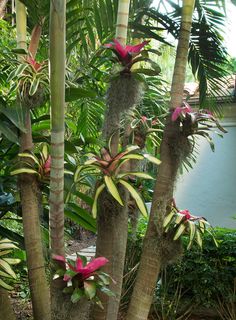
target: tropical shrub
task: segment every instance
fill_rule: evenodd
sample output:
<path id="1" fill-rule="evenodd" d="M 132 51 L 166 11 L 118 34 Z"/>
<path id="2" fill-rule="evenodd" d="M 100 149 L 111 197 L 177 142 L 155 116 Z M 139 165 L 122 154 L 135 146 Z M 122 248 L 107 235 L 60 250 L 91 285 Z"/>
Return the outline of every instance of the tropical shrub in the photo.
<path id="1" fill-rule="evenodd" d="M 60 265 L 60 269 L 56 272 L 56 276 L 63 276 L 63 280 L 67 283 L 67 287 L 62 290 L 66 294 L 71 294 L 71 299 L 72 303 L 77 303 L 83 296 L 91 300 L 93 299 L 102 309 L 103 307 L 99 298 L 97 295 L 98 290 L 108 295 L 112 295 L 112 292 L 108 288 L 110 277 L 105 273 L 100 271 L 99 269 L 110 261 L 103 257 L 98 257 L 87 263 L 87 258 L 84 256 L 77 255 L 76 260 L 69 259 L 58 255 L 54 255 L 53 258 Z"/>
<path id="2" fill-rule="evenodd" d="M 191 250 L 187 250 L 189 243 L 189 237 L 182 237 L 182 242 L 185 249 L 183 255 L 176 263 L 166 266 L 163 270 L 157 284 L 154 301 L 156 305 L 156 310 L 161 310 L 161 305 L 164 306 L 169 301 L 175 301 L 176 305 L 172 305 L 172 311 L 177 313 L 182 314 L 187 310 L 190 304 L 196 306 L 196 313 L 198 306 L 218 309 L 219 301 L 226 305 L 235 298 L 234 294 L 236 273 L 236 230 L 217 228 L 213 230 L 215 238 L 219 245 L 218 248 L 215 244 L 211 234 L 203 234 L 203 245 L 201 250 L 197 244 L 192 245 Z M 132 237 L 129 237 L 126 261 L 122 302 L 121 306 L 126 307 L 129 301 L 132 291 L 137 269 L 141 254 L 143 235 L 147 224 L 142 218 L 139 227 L 139 231 L 135 243 Z M 175 298 L 178 293 L 178 299 Z"/>

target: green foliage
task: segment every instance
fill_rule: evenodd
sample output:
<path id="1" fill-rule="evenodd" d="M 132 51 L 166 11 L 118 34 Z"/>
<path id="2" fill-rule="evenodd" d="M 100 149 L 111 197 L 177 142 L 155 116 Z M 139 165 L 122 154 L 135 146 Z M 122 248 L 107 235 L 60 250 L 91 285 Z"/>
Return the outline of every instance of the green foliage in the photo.
<path id="1" fill-rule="evenodd" d="M 182 239 L 185 250 L 183 255 L 177 263 L 167 266 L 165 270 L 161 273 L 161 281 L 158 280 L 156 291 L 156 297 L 154 300 L 157 304 L 155 309 L 160 310 L 161 306 L 165 299 L 166 307 L 170 308 L 172 301 L 178 302 L 177 306 L 172 305 L 176 312 L 183 315 L 190 305 L 196 309 L 200 306 L 207 307 L 219 307 L 219 301 L 226 305 L 232 301 L 234 292 L 234 283 L 236 275 L 236 230 L 215 228 L 214 235 L 219 245 L 217 248 L 212 240 L 212 236 L 208 234 L 203 234 L 203 241 L 204 245 L 201 251 L 197 245 L 193 245 L 191 250 L 186 250 L 189 241 L 187 236 Z M 133 238 L 129 238 L 125 268 L 124 285 L 122 303 L 123 307 L 127 305 L 130 296 L 132 292 L 133 284 L 136 276 L 136 272 L 141 255 L 142 245 L 142 241 L 146 228 L 146 222 L 141 219 L 137 239 L 134 243 Z M 176 292 L 180 296 L 176 301 Z"/>
<path id="2" fill-rule="evenodd" d="M 1 239 L 0 242 L 0 286 L 7 290 L 12 290 L 13 288 L 12 286 L 7 283 L 6 279 L 10 279 L 11 280 L 16 279 L 16 275 L 11 266 L 18 263 L 22 260 L 12 258 L 12 257 L 8 255 L 11 254 L 13 249 L 17 249 L 17 246 L 9 240 L 7 239 Z"/>
<path id="3" fill-rule="evenodd" d="M 98 186 L 95 193 L 94 200 L 92 208 L 92 213 L 95 219 L 96 218 L 97 212 L 97 202 L 98 198 L 105 188 L 109 192 L 118 203 L 122 206 L 124 205 L 123 201 L 121 198 L 119 190 L 119 186 L 123 186 L 129 192 L 131 196 L 135 201 L 141 213 L 145 216 L 147 216 L 147 210 L 145 205 L 142 199 L 139 194 L 131 184 L 126 179 L 130 177 L 136 177 L 146 179 L 153 179 L 151 176 L 143 172 L 127 172 L 126 170 L 122 171 L 122 166 L 131 160 L 142 160 L 145 158 L 151 162 L 156 164 L 160 164 L 160 160 L 155 157 L 148 154 L 142 154 L 138 151 L 139 147 L 134 145 L 128 147 L 113 157 L 111 156 L 110 149 L 102 148 L 101 151 L 101 156 L 94 154 L 90 154 L 90 159 L 85 162 L 84 165 L 78 167 L 75 173 L 75 176 L 79 176 L 82 171 L 87 169 L 94 170 L 100 172 L 101 177 L 101 181 Z"/>

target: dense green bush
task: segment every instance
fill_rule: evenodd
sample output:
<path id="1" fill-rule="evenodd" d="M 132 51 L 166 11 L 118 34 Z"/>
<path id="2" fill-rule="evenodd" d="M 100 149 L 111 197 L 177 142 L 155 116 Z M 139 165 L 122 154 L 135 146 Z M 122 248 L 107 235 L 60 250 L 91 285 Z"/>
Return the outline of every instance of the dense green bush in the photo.
<path id="1" fill-rule="evenodd" d="M 176 319 L 171 313 L 175 314 L 183 312 L 181 309 L 190 305 L 205 307 L 210 308 L 219 306 L 219 300 L 223 303 L 227 303 L 236 297 L 234 295 L 236 276 L 236 230 L 222 229 L 218 228 L 214 230 L 215 237 L 219 243 L 219 247 L 216 247 L 211 236 L 206 234 L 203 239 L 203 248 L 201 251 L 196 244 L 190 250 L 186 250 L 188 239 L 183 238 L 184 253 L 177 263 L 168 266 L 162 271 L 161 276 L 157 284 L 156 295 L 154 301 L 157 308 L 164 305 L 170 306 L 170 301 L 172 310 L 167 317 L 167 319 Z M 128 245 L 124 283 L 123 298 L 121 306 L 127 306 L 132 290 L 136 275 L 136 272 L 141 254 L 142 242 L 145 224 L 143 221 L 135 241 L 128 239 Z"/>
<path id="2" fill-rule="evenodd" d="M 169 288 L 170 292 L 174 292 L 176 290 L 178 282 L 181 286 L 184 297 L 192 297 L 194 304 L 200 304 L 203 306 L 210 307 L 216 304 L 219 298 L 226 300 L 230 299 L 229 295 L 234 291 L 234 283 L 236 276 L 236 230 L 220 229 L 215 229 L 215 236 L 220 246 L 217 248 L 209 235 L 204 236 L 204 244 L 202 252 L 196 245 L 190 250 L 185 250 L 184 256 L 182 258 L 178 263 L 167 267 L 167 275 L 174 275 L 172 283 L 169 283 Z"/>

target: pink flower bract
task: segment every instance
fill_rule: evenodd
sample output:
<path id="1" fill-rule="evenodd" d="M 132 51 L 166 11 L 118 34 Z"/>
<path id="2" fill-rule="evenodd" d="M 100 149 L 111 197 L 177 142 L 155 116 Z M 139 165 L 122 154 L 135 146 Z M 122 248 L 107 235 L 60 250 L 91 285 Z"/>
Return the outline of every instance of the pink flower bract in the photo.
<path id="1" fill-rule="evenodd" d="M 31 57 L 29 55 L 26 59 L 27 62 L 33 67 L 35 71 L 39 71 L 41 68 L 43 66 Z"/>
<path id="2" fill-rule="evenodd" d="M 47 174 L 50 172 L 51 166 L 51 157 L 49 154 L 48 158 L 44 164 L 44 173 Z"/>
<path id="3" fill-rule="evenodd" d="M 179 116 L 184 115 L 188 113 L 192 112 L 192 111 L 191 107 L 187 104 L 185 103 L 184 105 L 180 107 L 176 107 L 172 114 L 172 118 L 171 116 L 172 121 L 176 121 L 179 117 Z"/>
<path id="4" fill-rule="evenodd" d="M 63 263 L 62 262 L 67 264 L 69 270 L 73 271 L 75 274 L 74 276 L 79 274 L 81 275 L 83 280 L 87 279 L 88 278 L 93 275 L 95 271 L 96 271 L 109 262 L 105 257 L 100 257 L 96 258 L 91 261 L 85 266 L 83 266 L 83 262 L 81 258 L 79 257 L 78 256 L 75 262 L 75 266 L 74 266 L 70 263 L 68 263 L 64 257 L 59 255 L 55 255 L 54 254 L 53 259 L 58 261 L 59 263 Z M 65 274 L 63 280 L 67 282 L 71 280 L 72 276 Z"/>
<path id="5" fill-rule="evenodd" d="M 128 45 L 124 46 L 116 39 L 114 39 L 112 43 L 107 44 L 103 45 L 107 48 L 112 49 L 117 56 L 120 62 L 125 65 L 130 64 L 128 63 L 132 62 L 133 57 L 138 55 L 141 51 L 145 45 L 147 45 L 149 41 L 145 41 L 137 45 Z"/>
<path id="6" fill-rule="evenodd" d="M 192 218 L 192 216 L 190 212 L 188 212 L 190 211 L 186 209 L 184 210 L 179 211 L 180 214 L 185 215 L 185 218 L 188 220 Z"/>

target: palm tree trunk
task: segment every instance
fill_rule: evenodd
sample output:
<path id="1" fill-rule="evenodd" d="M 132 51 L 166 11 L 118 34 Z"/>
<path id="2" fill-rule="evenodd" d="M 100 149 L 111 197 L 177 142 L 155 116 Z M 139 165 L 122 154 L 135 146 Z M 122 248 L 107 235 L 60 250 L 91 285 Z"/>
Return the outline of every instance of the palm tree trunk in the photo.
<path id="1" fill-rule="evenodd" d="M 51 250 L 52 254 L 65 256 L 64 243 L 64 123 L 65 101 L 65 62 L 66 58 L 65 53 L 65 24 L 66 0 L 55 0 L 51 1 L 50 16 L 50 69 L 51 105 L 51 160 L 52 158 L 50 176 L 50 197 L 49 201 L 50 205 L 50 214 L 49 218 L 50 224 L 50 234 Z M 65 285 L 61 278 L 56 281 L 51 281 L 51 288 L 52 319 L 66 319 L 66 312 L 62 312 L 62 310 L 66 310 L 64 306 L 64 299 L 62 291 Z M 52 273 L 56 272 L 54 266 L 52 269 Z"/>
<path id="2" fill-rule="evenodd" d="M 21 199 L 25 245 L 27 258 L 28 275 L 29 279 L 31 296 L 33 308 L 34 319 L 39 320 L 43 319 L 48 320 L 50 319 L 50 311 L 49 290 L 46 278 L 45 267 L 45 263 L 43 253 L 43 248 L 41 236 L 40 224 L 39 215 L 40 217 L 39 188 L 36 176 L 29 174 L 22 174 L 19 179 L 19 183 Z M 22 48 L 26 50 L 26 13 L 25 6 L 20 2 L 16 0 L 17 41 L 18 48 Z M 20 148 L 21 152 L 32 151 L 33 145 L 31 127 L 30 109 L 26 106 L 25 111 L 25 125 L 26 133 L 21 133 L 20 138 Z"/>
<path id="3" fill-rule="evenodd" d="M 2 19 L 4 17 L 5 13 L 5 11 L 8 0 L 2 0 L 0 4 L 0 19 Z"/>
<path id="4" fill-rule="evenodd" d="M 51 70 L 50 75 L 51 97 L 51 155 L 52 159 L 50 175 L 50 229 L 51 249 L 53 254 L 64 255 L 64 132 L 65 92 L 65 21 L 66 0 L 55 0 L 51 2 L 50 25 L 50 66 Z"/>
<path id="5" fill-rule="evenodd" d="M 104 192 L 99 201 L 99 213 L 97 222 L 98 228 L 97 232 L 98 234 L 96 246 L 96 256 L 104 256 L 109 260 L 109 264 L 104 267 L 104 271 L 110 275 L 114 279 L 116 283 L 111 283 L 110 288 L 114 293 L 115 297 L 110 297 L 103 295 L 100 296 L 104 309 L 102 310 L 97 307 L 96 306 L 93 315 L 93 319 L 100 320 L 117 320 L 119 308 L 123 279 L 123 272 L 125 257 L 127 240 L 128 220 L 127 199 L 127 194 L 123 189 L 121 191 L 125 205 L 123 208 L 106 192 Z M 112 133 L 114 133 L 112 140 L 111 151 L 113 156 L 117 154 L 119 142 L 120 113 L 117 110 L 116 106 L 112 106 L 112 109 L 116 112 L 110 112 L 110 105 L 105 116 L 104 127 L 108 129 L 103 133 L 105 140 L 108 142 Z M 124 46 L 126 43 L 130 0 L 120 0 L 119 2 L 117 20 L 116 37 Z"/>
<path id="6" fill-rule="evenodd" d="M 0 311 L 1 309 L 0 316 L 0 320 L 16 320 L 16 318 L 14 314 L 13 309 L 11 305 L 11 302 L 8 294 L 10 294 L 6 290 L 0 287 Z"/>
<path id="7" fill-rule="evenodd" d="M 143 245 L 143 250 L 140 265 L 127 316 L 127 320 L 143 320 L 147 319 L 160 270 L 167 260 L 171 260 L 179 249 L 175 247 L 175 244 L 172 237 L 165 236 L 163 229 L 163 219 L 170 209 L 171 202 L 173 198 L 173 191 L 178 169 L 181 159 L 181 143 L 182 137 L 178 121 L 171 121 L 171 114 L 168 115 L 165 127 L 163 139 L 161 145 L 161 164 L 158 172 L 156 185 L 155 186 L 149 222 Z M 170 109 L 172 110 L 181 105 L 183 93 L 187 60 L 189 39 L 191 28 L 191 24 L 194 5 L 194 0 L 183 0 L 183 4 L 181 26 L 173 77 L 171 89 L 171 94 Z"/>

